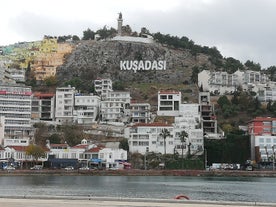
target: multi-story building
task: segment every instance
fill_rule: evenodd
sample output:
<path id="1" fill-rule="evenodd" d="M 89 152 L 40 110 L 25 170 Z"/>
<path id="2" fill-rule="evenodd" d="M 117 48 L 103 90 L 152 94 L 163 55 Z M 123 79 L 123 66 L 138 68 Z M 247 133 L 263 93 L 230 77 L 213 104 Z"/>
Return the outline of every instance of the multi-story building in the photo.
<path id="1" fill-rule="evenodd" d="M 127 122 L 130 118 L 130 102 L 131 98 L 130 96 L 130 92 L 120 91 L 113 91 L 108 93 L 106 100 L 101 102 L 101 103 L 100 111 L 101 121 L 106 122 Z"/>
<path id="2" fill-rule="evenodd" d="M 256 117 L 256 118 L 248 122 L 248 132 L 250 136 L 251 150 L 251 160 L 254 160 L 258 162 L 263 161 L 267 161 L 272 160 L 273 156 L 275 160 L 275 156 L 274 147 L 276 150 L 276 118 L 266 117 Z"/>
<path id="3" fill-rule="evenodd" d="M 25 82 L 25 71 L 27 70 L 23 69 L 10 68 L 9 70 L 10 76 L 11 78 L 17 82 Z"/>
<path id="4" fill-rule="evenodd" d="M 217 121 L 216 117 L 214 113 L 214 106 L 210 101 L 210 93 L 208 92 L 199 92 L 199 110 L 201 117 L 201 121 L 204 134 L 206 137 L 211 139 L 214 138 L 221 138 L 221 135 L 218 134 L 218 129 L 217 131 L 218 126 L 217 125 Z"/>
<path id="5" fill-rule="evenodd" d="M 92 95 L 94 94 L 90 95 L 75 94 L 74 111 L 73 116 L 74 114 L 74 122 L 80 124 L 90 124 L 96 122 L 99 115 L 99 109 L 100 101 L 100 97 L 98 96 Z"/>
<path id="6" fill-rule="evenodd" d="M 127 160 L 127 151 L 126 151 L 122 149 L 106 148 L 104 148 L 99 150 L 99 158 L 102 162 L 102 164 L 107 168 L 105 169 L 114 168 L 119 168 L 119 164 L 122 162 L 126 162 Z"/>
<path id="7" fill-rule="evenodd" d="M 188 155 L 188 149 L 191 156 L 192 155 L 198 155 L 203 154 L 204 150 L 203 151 L 204 147 L 203 130 L 200 121 L 199 104 L 181 104 L 180 109 L 180 116 L 176 117 L 173 125 L 174 127 L 174 137 L 175 147 L 176 151 L 180 154 L 182 154 L 182 146 L 183 148 L 183 155 Z M 183 143 L 181 141 L 180 135 L 182 131 L 185 131 L 188 135 L 186 139 L 185 139 Z"/>
<path id="8" fill-rule="evenodd" d="M 164 140 L 161 135 L 162 129 L 166 129 L 169 131 L 170 135 L 165 139 L 166 145 L 166 153 L 171 154 L 175 153 L 174 152 L 174 148 L 173 127 L 172 125 L 161 123 L 139 123 L 132 126 L 127 127 L 125 130 L 125 136 L 128 140 L 129 146 L 129 151 L 133 153 L 138 152 L 142 154 L 145 154 L 146 152 L 165 153 Z"/>
<path id="9" fill-rule="evenodd" d="M 70 123 L 74 122 L 73 121 L 73 112 L 74 106 L 75 88 L 73 87 L 70 86 L 66 87 L 56 88 L 56 104 L 55 112 L 55 116 L 57 124 Z"/>
<path id="10" fill-rule="evenodd" d="M 0 84 L 3 85 L 7 85 L 16 84 L 16 82 L 13 78 L 8 69 L 3 66 L 1 68 L 1 64 L 0 67 Z"/>
<path id="11" fill-rule="evenodd" d="M 51 93 L 45 93 L 35 92 L 32 98 L 32 119 L 37 120 L 53 121 L 54 120 L 55 106 L 55 94 Z"/>
<path id="12" fill-rule="evenodd" d="M 256 84 L 263 84 L 268 82 L 269 81 L 267 76 L 259 71 L 249 71 L 251 70 L 243 71 L 237 70 L 234 74 L 230 74 L 226 72 L 222 72 L 203 70 L 198 75 L 198 86 L 203 88 L 204 91 L 208 91 L 215 94 L 219 94 L 232 93 L 237 90 L 237 87 L 241 87 L 245 90 L 252 90 L 256 92 L 257 92 L 257 89 L 253 89 Z"/>
<path id="13" fill-rule="evenodd" d="M 129 120 L 133 123 L 149 123 L 151 119 L 150 106 L 150 104 L 148 103 L 139 103 L 135 101 L 132 100 L 130 104 L 130 114 L 131 120 Z"/>
<path id="14" fill-rule="evenodd" d="M 100 96 L 102 100 L 105 100 L 106 99 L 109 92 L 113 91 L 112 86 L 112 80 L 110 79 L 97 79 L 95 80 L 94 81 L 94 86 L 96 93 Z"/>
<path id="15" fill-rule="evenodd" d="M 33 137 L 33 129 L 31 125 L 31 102 L 32 92 L 30 87 L 12 86 L 8 86 L 0 85 L 0 116 L 5 117 L 5 130 L 4 128 L 5 137 L 4 144 L 5 142 L 9 145 L 27 145 L 29 139 Z"/>
<path id="16" fill-rule="evenodd" d="M 158 108 L 157 115 L 160 116 L 178 116 L 179 114 L 179 110 L 181 102 L 181 92 L 179 91 L 158 91 Z"/>
<path id="17" fill-rule="evenodd" d="M 257 86 L 258 90 L 257 95 L 258 93 L 258 100 L 262 102 L 275 101 L 276 101 L 276 83 L 274 82 L 269 82 L 266 84 L 260 84 Z"/>

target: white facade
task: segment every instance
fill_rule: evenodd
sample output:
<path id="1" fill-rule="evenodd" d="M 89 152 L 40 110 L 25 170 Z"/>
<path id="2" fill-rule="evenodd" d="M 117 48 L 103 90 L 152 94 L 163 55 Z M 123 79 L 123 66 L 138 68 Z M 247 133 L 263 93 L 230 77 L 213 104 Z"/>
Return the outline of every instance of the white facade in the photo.
<path id="1" fill-rule="evenodd" d="M 20 138 L 16 139 L 10 138 L 5 138 L 4 141 L 4 146 L 28 146 L 30 143 L 30 139 L 28 138 Z"/>
<path id="2" fill-rule="evenodd" d="M 75 95 L 74 114 L 73 112 L 74 118 L 74 122 L 80 124 L 88 124 L 95 123 L 96 121 L 96 119 L 99 114 L 100 97 L 99 96 L 89 95 L 85 95 L 77 94 Z"/>
<path id="3" fill-rule="evenodd" d="M 94 80 L 94 86 L 96 93 L 100 96 L 102 100 L 105 100 L 106 99 L 109 92 L 113 91 L 112 86 L 112 80 L 110 79 L 96 79 L 98 80 Z"/>
<path id="4" fill-rule="evenodd" d="M 127 161 L 127 151 L 126 151 L 122 149 L 105 148 L 100 150 L 99 151 L 99 157 L 105 165 L 107 169 L 110 168 L 114 168 L 112 167 L 118 168 L 120 162 L 124 162 Z"/>
<path id="5" fill-rule="evenodd" d="M 259 71 L 249 71 L 251 70 L 243 71 L 237 70 L 234 74 L 230 74 L 226 72 L 220 72 L 204 70 L 198 74 L 198 86 L 200 87 L 202 86 L 204 91 L 208 91 L 216 94 L 220 94 L 233 93 L 237 88 L 237 87 L 241 86 L 243 90 L 251 90 L 254 85 L 262 83 L 267 83 L 268 81 L 268 77 L 264 74 Z"/>
<path id="6" fill-rule="evenodd" d="M 33 129 L 31 125 L 31 102 L 32 92 L 30 87 L 10 86 L 5 86 L 1 85 L 0 88 L 0 116 L 5 116 L 5 138 L 14 139 L 21 139 L 28 138 L 26 139 L 32 138 L 33 134 Z"/>
<path id="7" fill-rule="evenodd" d="M 258 95 L 258 100 L 264 102 L 272 101 L 276 101 L 276 82 L 269 82 L 266 84 L 260 84 L 256 86 Z"/>
<path id="8" fill-rule="evenodd" d="M 9 69 L 9 71 L 11 78 L 17 82 L 25 82 L 25 69 L 21 69 L 11 68 L 13 69 Z"/>
<path id="9" fill-rule="evenodd" d="M 181 92 L 177 91 L 158 91 L 158 108 L 157 115 L 160 116 L 178 116 L 179 114 L 180 107 L 181 101 Z"/>
<path id="10" fill-rule="evenodd" d="M 160 134 L 162 131 L 162 129 L 168 129 L 171 135 L 166 138 L 166 153 L 171 154 L 175 153 L 174 152 L 174 145 L 173 130 L 173 126 L 166 124 L 158 123 L 154 123 L 144 124 L 140 123 L 133 126 L 131 126 L 125 129 L 125 136 L 128 140 L 129 146 L 129 151 L 133 153 L 136 152 L 143 154 L 147 152 L 151 152 L 160 153 L 164 154 L 164 140 Z"/>
<path id="11" fill-rule="evenodd" d="M 1 149 L 0 147 L 0 159 L 2 160 L 6 160 L 13 159 L 17 162 L 19 162 L 21 163 L 25 161 L 32 161 L 35 159 L 30 155 L 26 155 L 26 151 L 27 147 L 25 146 L 8 146 Z M 46 155 L 43 159 L 42 157 L 37 160 L 42 162 L 47 160 L 48 159 L 48 155 L 46 151 Z"/>
<path id="12" fill-rule="evenodd" d="M 69 87 L 65 87 L 57 88 L 56 91 L 56 105 L 55 114 L 56 122 L 59 124 L 68 123 L 72 123 L 73 121 L 73 116 L 74 102 L 75 88 L 73 87 L 67 86 Z"/>
<path id="13" fill-rule="evenodd" d="M 0 116 L 0 145 L 3 145 L 4 135 L 5 121 L 5 120 L 4 116 Z"/>
<path id="14" fill-rule="evenodd" d="M 259 154 L 262 161 L 272 161 L 273 157 L 273 153 L 275 153 L 276 149 L 276 136 L 266 135 L 264 136 L 254 136 L 255 146 L 253 147 L 259 147 Z"/>
<path id="15" fill-rule="evenodd" d="M 101 102 L 100 112 L 101 114 L 101 121 L 106 122 L 126 122 L 130 117 L 130 101 L 131 97 L 130 96 L 130 92 L 112 91 L 113 92 L 109 92 L 107 97 L 106 100 Z"/>
<path id="16" fill-rule="evenodd" d="M 201 119 L 199 112 L 199 104 L 181 104 L 181 116 L 177 117 L 175 117 L 174 128 L 174 135 L 175 145 L 176 151 L 180 154 L 182 154 L 182 145 L 183 143 L 183 153 L 186 157 L 188 154 L 188 146 L 190 146 L 190 151 L 191 155 L 199 155 L 203 153 L 204 145 L 203 133 L 203 129 L 201 127 L 201 123 L 200 119 Z M 182 131 L 184 131 L 188 133 L 188 137 L 186 138 L 185 143 L 181 142 L 180 135 Z"/>
<path id="17" fill-rule="evenodd" d="M 149 123 L 151 119 L 150 106 L 150 104 L 148 103 L 132 103 L 130 104 L 131 122 L 134 123 Z"/>

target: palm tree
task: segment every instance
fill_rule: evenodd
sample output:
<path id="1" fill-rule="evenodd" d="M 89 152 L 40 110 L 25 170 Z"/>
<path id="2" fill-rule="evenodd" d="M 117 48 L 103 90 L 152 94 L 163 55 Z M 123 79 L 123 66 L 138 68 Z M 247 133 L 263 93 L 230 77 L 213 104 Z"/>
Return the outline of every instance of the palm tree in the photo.
<path id="1" fill-rule="evenodd" d="M 182 163 L 183 161 L 183 153 L 184 143 L 186 143 L 186 139 L 188 139 L 188 133 L 184 130 L 183 132 L 182 130 L 179 136 L 182 144 L 181 148 L 182 150 Z"/>
<path id="2" fill-rule="evenodd" d="M 165 128 L 164 127 L 159 135 L 163 138 L 164 142 L 164 155 L 166 155 L 166 139 L 169 135 L 170 137 L 170 133 L 168 129 Z"/>

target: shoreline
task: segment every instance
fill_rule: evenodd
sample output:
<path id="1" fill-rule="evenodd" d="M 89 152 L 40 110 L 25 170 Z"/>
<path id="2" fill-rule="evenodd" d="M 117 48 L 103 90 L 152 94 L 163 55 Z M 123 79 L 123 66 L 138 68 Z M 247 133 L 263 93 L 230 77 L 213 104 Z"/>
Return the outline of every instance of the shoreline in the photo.
<path id="1" fill-rule="evenodd" d="M 31 175 L 58 175 L 62 176 L 71 175 L 79 175 L 102 176 L 192 176 L 211 177 L 213 176 L 218 177 L 222 177 L 226 176 L 233 177 L 276 177 L 276 171 L 252 171 L 230 170 L 217 170 L 213 171 L 199 170 L 137 170 L 133 169 L 121 170 L 84 170 L 86 171 L 78 170 L 72 170 L 68 171 L 64 170 L 50 170 L 44 169 L 42 170 L 20 170 L 6 171 L 4 170 L 0 171 L 0 176 L 6 176 L 6 175 L 10 176 Z"/>
<path id="2" fill-rule="evenodd" d="M 242 202 L 220 201 L 194 200 L 187 200 L 165 199 L 156 199 L 134 198 L 126 198 L 104 197 L 93 197 L 85 196 L 72 197 L 56 196 L 52 197 L 44 196 L 12 196 L 8 197 L 0 197 L 0 204 L 6 207 L 13 206 L 23 207 L 29 204 L 32 206 L 50 207 L 57 206 L 62 207 L 88 206 L 93 207 L 104 206 L 115 207 L 136 206 L 136 207 L 140 206 L 169 207 L 178 207 L 182 206 L 193 207 L 202 206 L 206 207 L 221 206 L 236 206 L 240 207 L 257 206 L 275 206 L 275 203 L 248 202 Z"/>

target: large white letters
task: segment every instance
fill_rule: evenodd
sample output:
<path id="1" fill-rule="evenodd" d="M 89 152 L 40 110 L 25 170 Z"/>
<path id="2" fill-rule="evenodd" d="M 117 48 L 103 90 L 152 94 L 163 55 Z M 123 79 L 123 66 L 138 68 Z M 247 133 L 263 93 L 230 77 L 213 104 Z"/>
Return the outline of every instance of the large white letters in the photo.
<path id="1" fill-rule="evenodd" d="M 136 61 L 138 60 L 131 61 L 128 60 L 124 61 L 120 61 L 120 70 L 133 70 L 135 74 L 137 71 L 150 70 L 166 70 L 166 61 L 148 61 L 150 60 L 142 61 Z"/>

